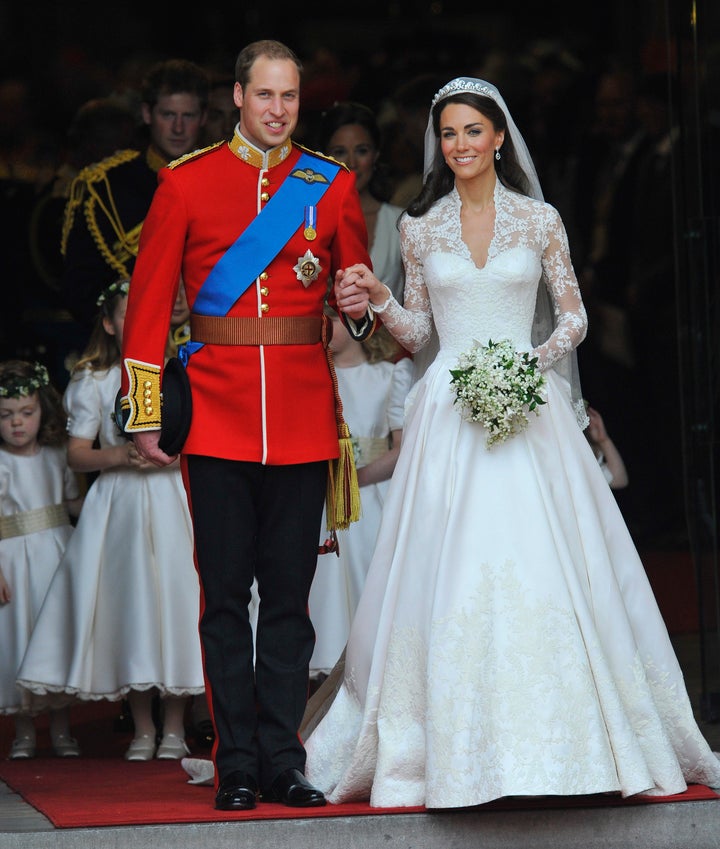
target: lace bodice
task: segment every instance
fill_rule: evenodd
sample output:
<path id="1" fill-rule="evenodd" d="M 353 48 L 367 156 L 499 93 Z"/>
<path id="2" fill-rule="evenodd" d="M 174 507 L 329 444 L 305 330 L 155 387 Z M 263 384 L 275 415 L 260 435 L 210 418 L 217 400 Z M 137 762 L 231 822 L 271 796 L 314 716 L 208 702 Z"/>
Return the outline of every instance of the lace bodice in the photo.
<path id="1" fill-rule="evenodd" d="M 495 189 L 495 227 L 485 267 L 477 268 L 461 235 L 461 201 L 456 189 L 441 199 L 421 218 L 404 216 L 401 222 L 402 250 L 406 273 L 404 308 L 392 296 L 382 314 L 383 321 L 403 345 L 412 352 L 420 350 L 430 339 L 433 320 L 437 329 L 441 348 L 446 353 L 459 354 L 475 341 L 484 344 L 489 340 L 511 339 L 518 350 L 532 350 L 538 357 L 540 370 L 546 370 L 577 346 L 585 336 L 587 319 L 570 257 L 566 233 L 559 215 L 552 206 L 510 191 L 498 182 Z M 533 348 L 531 337 L 538 285 L 542 278 L 550 293 L 555 317 L 555 328 L 549 337 Z"/>

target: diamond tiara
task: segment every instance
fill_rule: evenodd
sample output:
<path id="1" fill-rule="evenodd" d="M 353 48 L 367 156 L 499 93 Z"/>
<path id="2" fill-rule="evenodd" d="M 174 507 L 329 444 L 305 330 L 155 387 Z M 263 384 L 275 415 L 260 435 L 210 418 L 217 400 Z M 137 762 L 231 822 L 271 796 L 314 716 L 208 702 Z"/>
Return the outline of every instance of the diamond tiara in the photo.
<path id="1" fill-rule="evenodd" d="M 432 101 L 432 107 L 441 100 L 453 94 L 465 92 L 479 94 L 494 98 L 495 91 L 485 84 L 468 80 L 463 78 L 457 78 L 448 83 L 437 92 Z"/>

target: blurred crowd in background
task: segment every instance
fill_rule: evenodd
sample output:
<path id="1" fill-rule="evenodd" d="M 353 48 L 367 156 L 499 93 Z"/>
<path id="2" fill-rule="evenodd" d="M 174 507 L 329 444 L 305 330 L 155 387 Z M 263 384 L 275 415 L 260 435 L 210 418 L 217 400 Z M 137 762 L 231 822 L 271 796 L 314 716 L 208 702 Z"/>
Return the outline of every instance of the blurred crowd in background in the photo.
<path id="1" fill-rule="evenodd" d="M 139 111 L 140 84 L 146 70 L 160 58 L 188 58 L 203 66 L 221 89 L 217 111 L 229 111 L 236 49 L 256 37 L 278 37 L 295 49 L 305 64 L 300 124 L 294 140 L 313 148 L 321 113 L 337 101 L 357 101 L 373 109 L 384 134 L 379 166 L 391 188 L 391 201 L 403 208 L 421 185 L 423 141 L 431 98 L 446 81 L 461 74 L 487 79 L 500 87 L 533 154 L 547 200 L 559 209 L 567 228 L 573 261 L 590 317 L 590 332 L 579 353 L 585 393 L 593 407 L 599 409 L 628 466 L 630 485 L 618 497 L 638 541 L 664 536 L 672 543 L 683 539 L 682 477 L 673 250 L 671 155 L 676 136 L 669 120 L 666 48 L 651 23 L 645 36 L 628 46 L 632 19 L 611 43 L 612 19 L 580 21 L 573 32 L 566 25 L 552 36 L 537 32 L 529 13 L 476 15 L 435 28 L 426 20 L 384 28 L 372 20 L 338 19 L 335 26 L 285 21 L 283 31 L 257 31 L 262 19 L 247 13 L 240 26 L 225 26 L 221 9 L 199 25 L 129 3 L 126 23 L 146 22 L 123 29 L 124 41 L 111 36 L 108 23 L 82 17 L 66 43 L 46 25 L 29 55 L 23 55 L 23 42 L 5 34 L 0 93 L 0 169 L 2 317 L 0 321 L 0 358 L 15 357 L 46 362 L 59 389 L 63 389 L 81 337 L 61 291 L 60 221 L 73 177 L 98 156 L 83 129 L 89 103 L 114 102 L 130 108 L 138 119 L 121 146 L 145 145 Z M 228 134 L 227 124 L 206 129 L 205 144 Z M 71 39 L 79 27 L 85 41 Z"/>

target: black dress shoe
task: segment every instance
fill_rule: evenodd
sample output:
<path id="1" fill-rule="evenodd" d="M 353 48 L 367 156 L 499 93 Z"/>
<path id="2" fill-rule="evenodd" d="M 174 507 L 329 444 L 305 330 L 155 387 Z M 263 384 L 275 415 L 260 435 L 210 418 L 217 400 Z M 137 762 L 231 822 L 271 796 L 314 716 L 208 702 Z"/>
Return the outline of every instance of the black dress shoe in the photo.
<path id="1" fill-rule="evenodd" d="M 256 782 L 246 773 L 235 771 L 222 780 L 215 798 L 215 810 L 250 810 L 256 807 L 257 790 Z"/>
<path id="2" fill-rule="evenodd" d="M 309 783 L 301 771 L 295 768 L 290 768 L 281 773 L 274 780 L 268 793 L 263 794 L 263 800 L 270 802 L 279 802 L 291 807 L 316 807 L 323 806 L 327 803 L 324 794 Z"/>

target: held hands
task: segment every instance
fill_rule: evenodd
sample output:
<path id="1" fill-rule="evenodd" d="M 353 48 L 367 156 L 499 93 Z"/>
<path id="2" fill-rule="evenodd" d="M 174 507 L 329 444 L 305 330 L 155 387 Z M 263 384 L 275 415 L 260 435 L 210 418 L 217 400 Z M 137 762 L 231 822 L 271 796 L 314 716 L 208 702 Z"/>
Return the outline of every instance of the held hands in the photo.
<path id="1" fill-rule="evenodd" d="M 152 467 L 152 463 L 145 459 L 140 455 L 133 441 L 129 441 L 126 446 L 126 464 L 131 468 L 135 470 L 143 470 Z"/>
<path id="2" fill-rule="evenodd" d="M 336 273 L 335 284 L 335 293 L 339 309 L 355 320 L 361 319 L 367 311 L 369 302 L 380 306 L 386 301 L 389 295 L 389 291 L 386 286 L 379 281 L 365 264 L 356 264 L 340 270 Z"/>
<path id="3" fill-rule="evenodd" d="M 159 448 L 160 430 L 153 431 L 144 431 L 133 434 L 133 448 L 138 458 L 138 465 L 147 466 L 149 463 L 157 466 L 166 466 L 171 464 L 177 459 L 177 455 L 168 455 Z"/>

